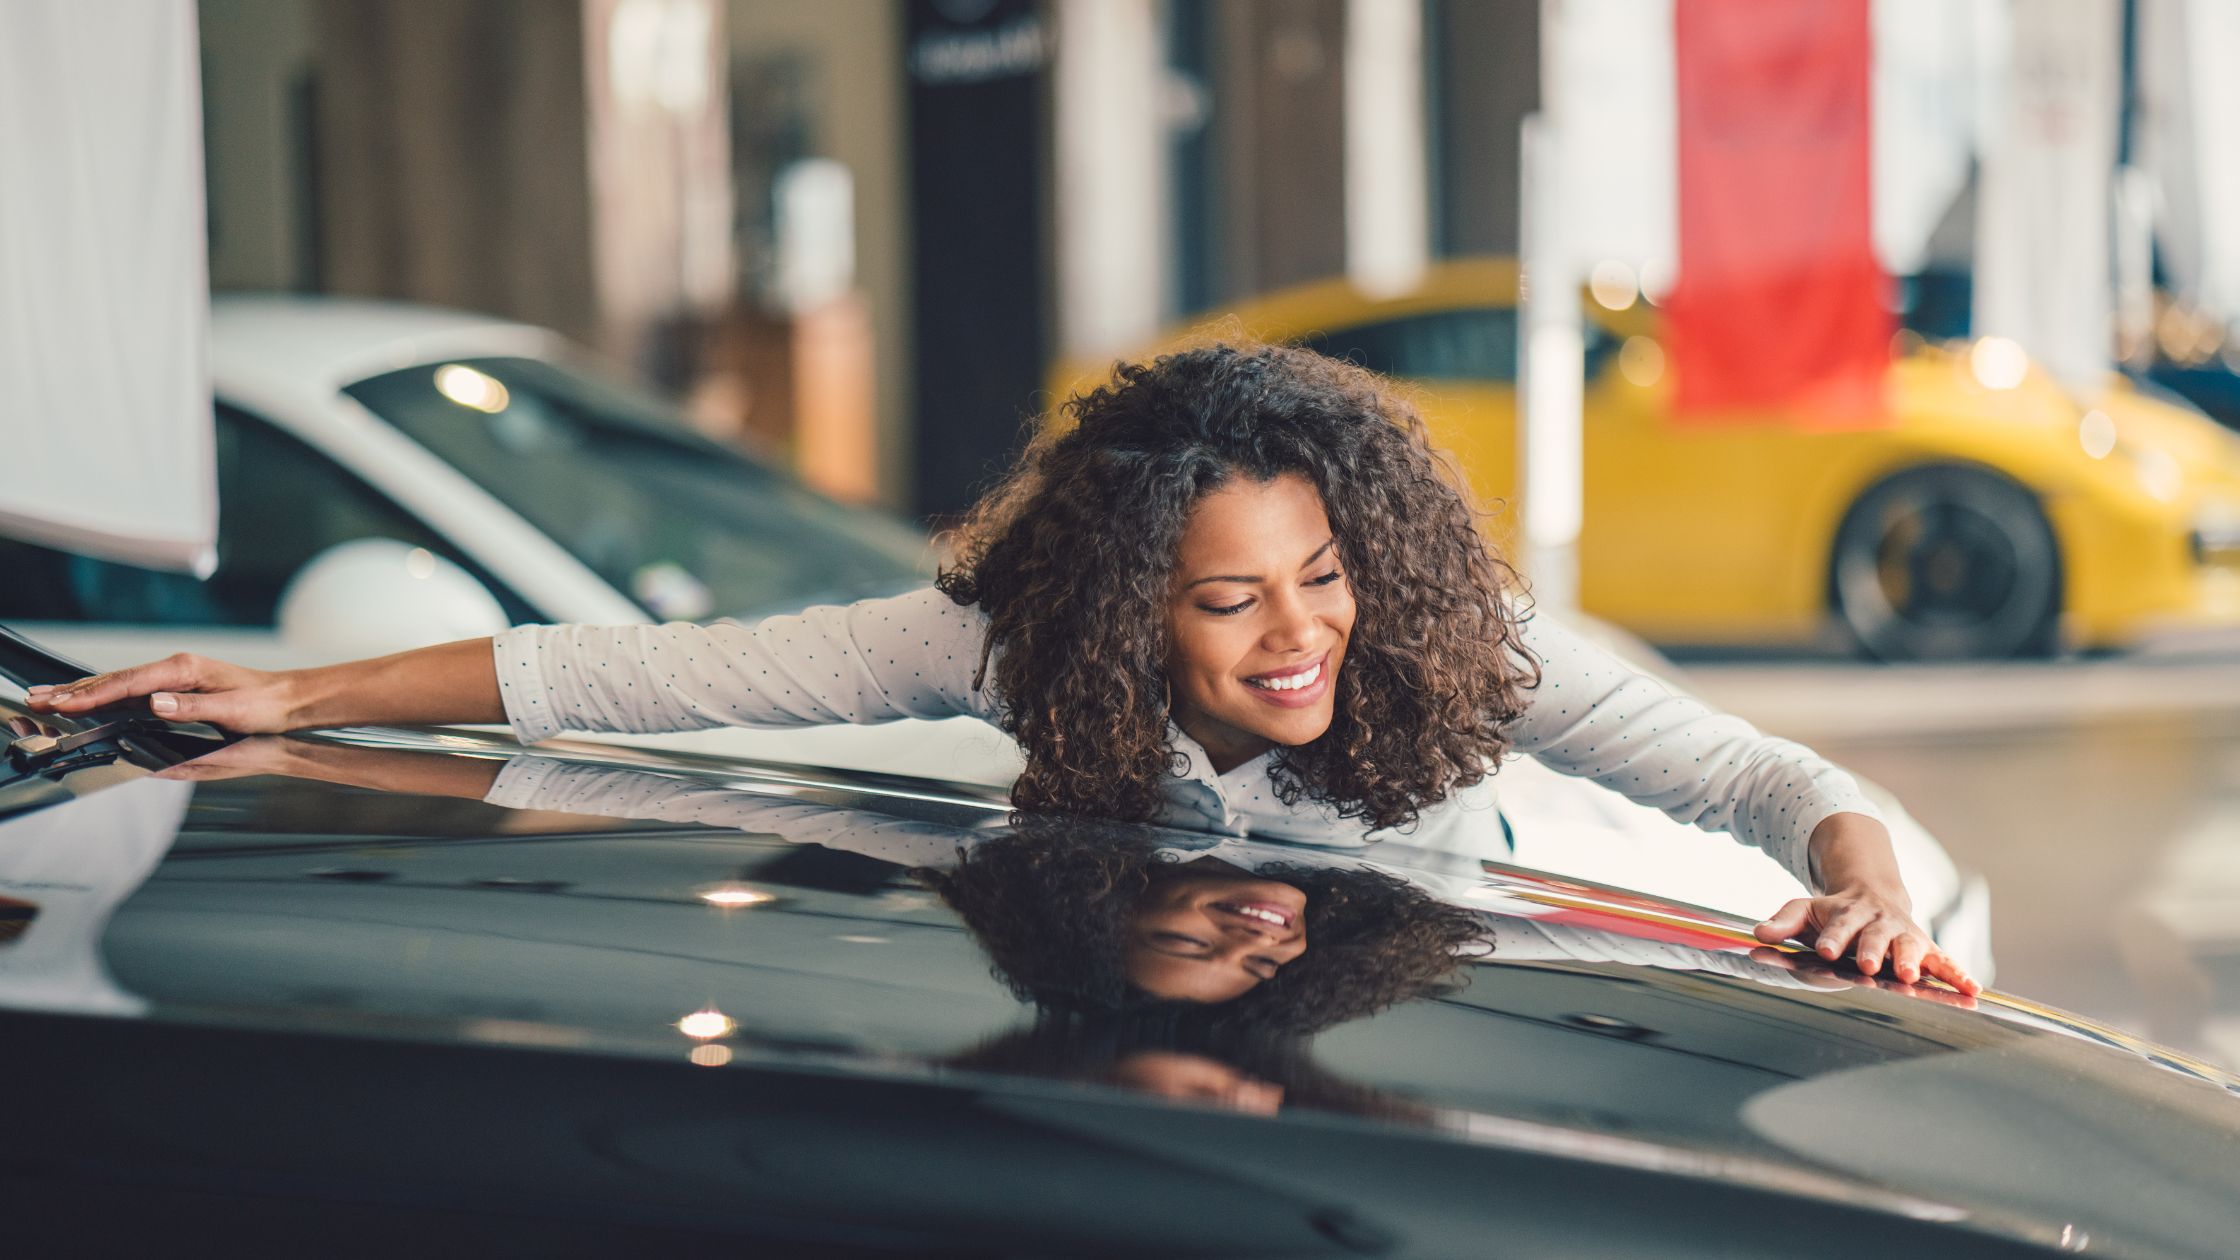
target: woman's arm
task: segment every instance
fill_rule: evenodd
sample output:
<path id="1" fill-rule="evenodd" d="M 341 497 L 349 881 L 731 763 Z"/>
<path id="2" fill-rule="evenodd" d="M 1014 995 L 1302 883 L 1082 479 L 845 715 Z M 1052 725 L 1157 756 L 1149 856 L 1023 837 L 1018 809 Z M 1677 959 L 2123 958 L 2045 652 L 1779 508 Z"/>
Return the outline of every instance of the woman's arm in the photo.
<path id="1" fill-rule="evenodd" d="M 1790 901 L 1758 928 L 1760 940 L 1808 937 L 1825 958 L 1855 951 L 1861 971 L 1875 975 L 1887 960 L 1909 982 L 1925 971 L 1971 994 L 1979 988 L 1916 924 L 1885 826 L 1849 775 L 1802 745 L 1763 734 L 1746 721 L 1671 689 L 1547 616 L 1528 622 L 1526 643 L 1543 665 L 1543 679 L 1527 711 L 1510 729 L 1517 747 L 1562 772 L 1587 777 L 1684 822 L 1724 832 L 1766 852 L 1819 895 Z"/>
<path id="2" fill-rule="evenodd" d="M 884 722 L 902 719 L 990 715 L 989 699 L 971 686 L 987 624 L 980 610 L 958 606 L 938 590 L 927 588 L 901 596 L 812 609 L 747 625 L 519 626 L 496 639 L 494 659 L 505 711 L 517 737 L 528 744 L 568 731 L 643 733 L 707 729 L 728 725 L 775 727 Z"/>
<path id="3" fill-rule="evenodd" d="M 519 626 L 496 636 L 331 667 L 268 674 L 185 654 L 33 694 L 34 707 L 69 714 L 144 695 L 161 717 L 208 722 L 242 734 L 275 733 L 350 725 L 508 722 L 524 743 L 570 731 L 646 733 L 706 729 L 725 725 L 792 726 L 992 715 L 992 701 L 972 684 L 987 623 L 984 616 L 929 588 L 908 595 L 811 609 L 754 625 Z"/>
<path id="4" fill-rule="evenodd" d="M 1526 625 L 1526 645 L 1541 662 L 1542 680 L 1527 709 L 1508 729 L 1515 747 L 1561 773 L 1581 776 L 1705 830 L 1722 831 L 1770 855 L 1809 889 L 1819 887 L 1808 852 L 1811 833 L 1820 821 L 1843 812 L 1877 818 L 1877 811 L 1848 774 L 1798 743 L 1764 734 L 1741 717 L 1721 711 L 1640 671 L 1550 616 L 1539 615 Z"/>
<path id="5" fill-rule="evenodd" d="M 70 715 L 145 696 L 153 713 L 170 720 L 206 722 L 242 734 L 268 734 L 340 726 L 386 724 L 495 723 L 507 720 L 492 654 L 491 638 L 460 641 L 374 659 L 309 669 L 271 672 L 254 670 L 185 653 L 55 687 L 31 687 L 28 704 L 37 710 Z"/>

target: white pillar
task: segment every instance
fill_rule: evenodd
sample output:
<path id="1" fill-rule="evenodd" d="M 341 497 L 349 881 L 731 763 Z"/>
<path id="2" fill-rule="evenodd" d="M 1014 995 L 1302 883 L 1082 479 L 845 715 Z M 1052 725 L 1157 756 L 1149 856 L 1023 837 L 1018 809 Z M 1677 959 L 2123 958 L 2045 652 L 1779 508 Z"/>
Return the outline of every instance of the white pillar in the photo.
<path id="1" fill-rule="evenodd" d="M 712 316 L 730 307 L 739 272 L 732 251 L 733 192 L 729 125 L 728 46 L 722 35 L 722 10 L 715 0 L 587 0 L 584 10 L 593 271 L 606 350 L 636 362 L 658 338 L 657 328 L 680 315 Z"/>
<path id="2" fill-rule="evenodd" d="M 1156 334 L 1164 312 L 1167 234 L 1167 112 L 1164 106 L 1165 69 L 1155 0 L 1059 0 L 1054 90 L 1056 177 L 1055 204 L 1059 339 L 1063 354 L 1110 355 L 1136 348 Z"/>
<path id="3" fill-rule="evenodd" d="M 1347 0 L 1345 37 L 1344 122 L 1345 255 L 1348 275 L 1356 288 L 1373 298 L 1404 293 L 1421 282 L 1430 254 L 1422 0 Z"/>
<path id="4" fill-rule="evenodd" d="M 2152 361 L 2154 316 L 2153 250 L 2155 222 L 2153 178 L 2136 164 L 2118 168 L 2113 193 L 2113 216 L 2115 341 L 2117 357 L 2143 367 Z"/>
<path id="5" fill-rule="evenodd" d="M 1975 157 L 1978 57 L 1976 11 L 1987 0 L 1871 0 L 1871 174 L 1872 230 L 1877 254 L 1888 272 L 1903 276 L 1920 270 L 1927 259 L 1931 236 L 1967 184 Z"/>
<path id="6" fill-rule="evenodd" d="M 1519 496 L 1522 501 L 1521 562 L 1538 598 L 1553 607 L 1575 606 L 1578 598 L 1578 545 L 1584 510 L 1582 283 L 1598 263 L 1619 263 L 1638 271 L 1644 291 L 1657 297 L 1668 287 L 1676 252 L 1676 171 L 1672 0 L 1541 0 L 1540 51 L 1543 110 L 1523 126 L 1520 253 L 1524 272 L 1519 334 Z"/>
<path id="7" fill-rule="evenodd" d="M 2154 190 L 2155 234 L 2175 297 L 2213 313 L 2227 328 L 2240 328 L 2240 151 L 2227 139 L 2226 122 L 2240 112 L 2240 77 L 2231 69 L 2240 54 L 2240 9 L 2225 0 L 2141 0 L 2138 6 L 2137 71 L 2141 99 L 2134 132 L 2134 161 L 2151 175 Z"/>
<path id="8" fill-rule="evenodd" d="M 1520 221 L 1523 268 L 1519 317 L 1519 496 L 1522 501 L 1522 566 L 1537 601 L 1558 610 L 1578 605 L 1577 544 L 1583 521 L 1583 338 L 1578 276 L 1565 225 L 1560 135 L 1540 114 L 1523 123 Z"/>
<path id="9" fill-rule="evenodd" d="M 1984 137 L 1977 225 L 1974 324 L 1979 333 L 2013 338 L 2073 389 L 2097 389 L 2111 365 L 2113 298 L 2110 249 L 2112 192 L 2120 89 L 2120 10 L 2116 0 L 2033 0 L 2009 6 L 2010 44 L 1994 79 L 1995 102 Z"/>

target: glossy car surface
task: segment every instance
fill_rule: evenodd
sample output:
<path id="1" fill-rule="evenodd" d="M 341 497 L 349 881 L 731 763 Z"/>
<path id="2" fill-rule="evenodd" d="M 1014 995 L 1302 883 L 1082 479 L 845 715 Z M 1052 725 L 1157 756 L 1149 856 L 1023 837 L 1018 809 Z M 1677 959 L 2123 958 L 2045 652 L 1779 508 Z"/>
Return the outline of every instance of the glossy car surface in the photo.
<path id="1" fill-rule="evenodd" d="M 462 732 L 365 731 L 298 743 L 336 779 L 268 774 L 177 783 L 148 773 L 215 742 L 128 716 L 72 750 L 49 735 L 12 739 L 0 780 L 0 900 L 14 923 L 0 952 L 0 1041 L 15 1082 L 0 1189 L 13 1236 L 43 1254 L 99 1254 L 186 1237 L 341 1254 L 597 1254 L 684 1244 L 780 1254 L 2007 1255 L 2217 1256 L 2240 1228 L 2240 1080 L 2111 1030 L 2014 997 L 1874 982 L 1753 943 L 1743 921 L 1622 890 L 1390 845 L 1367 855 L 1376 867 L 1479 917 L 1496 943 L 1457 990 L 1427 995 L 1254 1057 L 1168 1031 L 1073 1039 L 997 981 L 964 924 L 909 871 L 1006 837 L 1002 806 L 956 786 L 571 744 L 527 756 L 502 738 Z M 1236 864 L 1344 859 L 1176 834 L 1139 833 L 1182 860 L 1215 853 Z M 401 756 L 419 785 L 499 777 L 486 800 L 367 786 Z M 1254 1084 L 1244 1093 L 1143 1084 L 1145 1057 Z"/>
<path id="2" fill-rule="evenodd" d="M 1653 309 L 1633 298 L 1624 310 L 1588 302 L 1584 530 L 1579 543 L 1583 608 L 1660 643 L 1812 642 L 1834 619 L 1877 656 L 1965 656 L 2127 644 L 2158 630 L 2240 623 L 2240 551 L 2224 545 L 2240 526 L 2240 441 L 2200 416 L 2123 388 L 2079 403 L 2017 355 L 1919 346 L 1895 359 L 1888 374 L 1889 424 L 1871 429 L 1831 430 L 1793 413 L 1711 415 L 1676 423 Z M 1306 345 L 1408 381 L 1437 441 L 1454 453 L 1480 497 L 1506 500 L 1516 493 L 1516 268 L 1506 260 L 1439 263 L 1416 292 L 1389 300 L 1367 300 L 1342 280 L 1301 286 L 1198 319 L 1148 352 L 1232 333 Z M 1053 371 L 1052 396 L 1063 399 L 1097 377 L 1102 365 L 1074 363 Z"/>

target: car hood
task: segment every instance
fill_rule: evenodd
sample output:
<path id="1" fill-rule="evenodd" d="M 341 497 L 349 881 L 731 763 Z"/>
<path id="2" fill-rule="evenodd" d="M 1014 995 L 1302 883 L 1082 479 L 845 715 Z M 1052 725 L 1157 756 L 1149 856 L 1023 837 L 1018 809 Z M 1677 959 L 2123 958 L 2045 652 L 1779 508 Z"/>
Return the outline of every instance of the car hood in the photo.
<path id="1" fill-rule="evenodd" d="M 185 784 L 117 763 L 58 775 L 44 801 L 0 819 L 0 925 L 0 1008 L 194 1030 L 237 1029 L 664 1063 L 687 1069 L 918 1083 L 1032 1110 L 1059 1098 L 1100 1100 L 1110 1142 L 1167 1141 L 1235 1099 L 1148 1097 L 1112 1068 L 1112 1037 L 1077 1038 L 1002 983 L 966 925 L 914 874 L 1013 833 L 1002 803 L 973 788 L 564 743 L 528 755 L 499 737 L 443 732 L 352 732 L 307 747 L 416 755 L 434 772 L 494 775 L 484 800 L 276 774 Z M 2240 1227 L 2240 1081 L 2186 1058 L 2017 997 L 1872 982 L 1795 952 L 1758 949 L 1740 919 L 1452 854 L 1383 846 L 1357 856 L 1139 829 L 1136 838 L 1186 860 L 1381 872 L 1482 917 L 1494 949 L 1466 967 L 1465 983 L 1320 1032 L 1230 1054 L 1212 1042 L 1181 1047 L 1283 1088 L 1275 1114 L 1229 1119 L 1270 1128 L 1267 1159 L 1282 1164 L 1281 1126 L 1344 1126 L 1730 1185 L 2115 1255 L 2208 1255 Z"/>

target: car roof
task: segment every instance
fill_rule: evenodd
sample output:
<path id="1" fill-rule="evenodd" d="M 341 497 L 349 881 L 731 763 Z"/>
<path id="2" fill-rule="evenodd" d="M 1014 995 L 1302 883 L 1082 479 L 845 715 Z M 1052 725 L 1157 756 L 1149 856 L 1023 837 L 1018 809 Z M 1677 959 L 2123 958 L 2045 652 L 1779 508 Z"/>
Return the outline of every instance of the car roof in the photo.
<path id="1" fill-rule="evenodd" d="M 0 973 L 0 1007 L 50 1015 L 88 1008 L 176 1027 L 314 1036 L 365 1035 L 428 1044 L 916 1083 L 989 1095 L 1114 1097 L 1109 1036 L 1083 1050 L 1075 1017 L 1054 1022 L 993 976 L 972 931 L 912 874 L 1009 835 L 1005 804 L 982 790 L 904 779 L 564 742 L 527 754 L 501 735 L 367 730 L 323 738 L 321 746 L 499 772 L 486 801 L 264 776 L 189 786 L 102 769 L 115 784 L 0 820 L 0 856 L 47 852 L 55 861 L 0 895 L 93 929 L 98 976 L 46 988 Z M 2059 1231 L 2045 1203 L 2092 1223 L 2098 1238 L 2240 1227 L 2240 1168 L 2201 1154 L 2240 1140 L 2240 1081 L 2113 1031 L 2000 994 L 1969 1004 L 1952 994 L 1835 974 L 1805 955 L 1769 959 L 1738 920 L 1659 899 L 1389 842 L 1363 857 L 1139 828 L 1128 833 L 1172 853 L 1400 878 L 1491 924 L 1494 953 L 1466 967 L 1467 983 L 1345 1024 L 1250 1071 L 1297 1070 L 1283 1122 L 1313 1123 L 1317 1111 L 1398 1134 L 1723 1180 L 1927 1219 L 2008 1220 L 2030 1237 Z M 1966 1126 L 1965 1157 L 1919 1164 L 1923 1126 Z M 2203 1192 L 2144 1192 L 2170 1160 L 2185 1165 Z M 2061 1150 L 2028 1149 L 2048 1130 L 2078 1138 Z M 54 890 L 104 886 L 89 908 Z"/>
<path id="2" fill-rule="evenodd" d="M 1239 337 L 1283 343 L 1324 332 L 1339 332 L 1383 321 L 1456 310 L 1514 310 L 1522 271 L 1514 258 L 1489 255 L 1440 259 L 1428 264 L 1413 285 L 1397 293 L 1370 293 L 1344 275 L 1296 283 L 1191 314 L 1172 323 L 1149 345 L 1126 348 L 1127 358 L 1162 353 L 1184 346 Z M 1111 355 L 1072 356 L 1054 362 L 1045 381 L 1054 397 L 1070 397 L 1101 379 L 1111 369 Z M 1588 323 L 1619 335 L 1648 330 L 1650 320 L 1643 303 L 1618 312 L 1590 302 L 1581 309 Z"/>
<path id="3" fill-rule="evenodd" d="M 265 388 L 283 387 L 293 392 L 330 393 L 371 374 L 444 358 L 515 354 L 548 355 L 561 341 L 555 333 L 516 321 L 439 307 L 375 299 L 306 295 L 237 293 L 215 295 L 212 300 L 212 358 L 220 392 L 239 378 L 252 378 Z"/>

